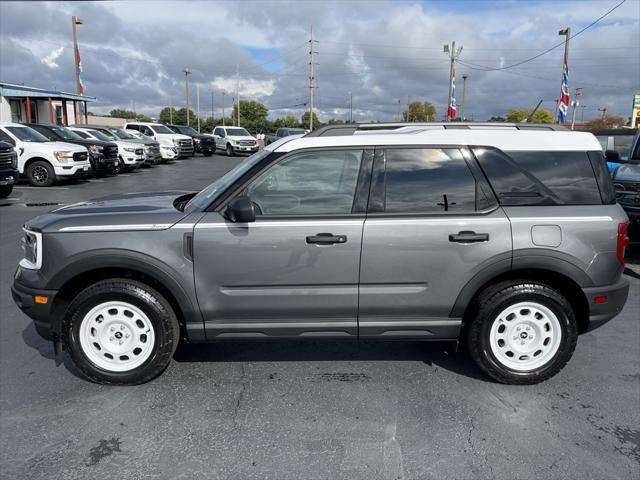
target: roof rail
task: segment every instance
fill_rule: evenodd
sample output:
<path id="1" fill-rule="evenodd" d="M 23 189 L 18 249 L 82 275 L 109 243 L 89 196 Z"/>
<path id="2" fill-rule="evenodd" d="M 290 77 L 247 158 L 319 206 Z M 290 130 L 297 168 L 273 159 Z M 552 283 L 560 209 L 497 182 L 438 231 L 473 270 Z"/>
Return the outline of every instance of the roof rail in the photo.
<path id="1" fill-rule="evenodd" d="M 328 125 L 309 132 L 305 137 L 340 136 L 352 136 L 357 132 L 383 130 L 391 131 L 400 129 L 404 127 L 441 127 L 444 129 L 470 129 L 473 127 L 479 127 L 483 129 L 500 128 L 513 128 L 519 130 L 542 130 L 567 131 L 567 127 L 557 124 L 510 123 L 496 122 L 427 122 L 423 123 L 381 123 L 359 124 Z"/>

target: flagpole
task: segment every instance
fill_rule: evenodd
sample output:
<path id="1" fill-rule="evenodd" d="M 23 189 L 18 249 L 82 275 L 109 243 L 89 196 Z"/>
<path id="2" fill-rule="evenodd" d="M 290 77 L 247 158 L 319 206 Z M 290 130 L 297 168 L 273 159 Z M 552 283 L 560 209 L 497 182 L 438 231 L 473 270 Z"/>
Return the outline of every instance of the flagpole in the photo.
<path id="1" fill-rule="evenodd" d="M 569 98 L 568 81 L 569 73 L 568 64 L 569 42 L 571 34 L 571 27 L 564 28 L 557 33 L 565 36 L 565 43 L 561 82 L 561 93 L 559 98 L 557 114 L 557 123 L 561 123 L 564 122 L 568 110 L 570 97 Z M 566 85 L 565 82 L 565 73 L 566 75 Z M 565 95 L 567 100 L 565 103 Z M 564 94 L 566 89 L 566 95 Z"/>
<path id="2" fill-rule="evenodd" d="M 75 16 L 72 16 L 72 24 L 73 46 L 74 63 L 75 67 L 76 90 L 78 95 L 84 95 L 84 90 L 80 76 L 80 57 L 78 48 L 77 37 L 77 25 L 83 24 L 82 20 Z M 82 111 L 80 116 L 82 119 Z"/>

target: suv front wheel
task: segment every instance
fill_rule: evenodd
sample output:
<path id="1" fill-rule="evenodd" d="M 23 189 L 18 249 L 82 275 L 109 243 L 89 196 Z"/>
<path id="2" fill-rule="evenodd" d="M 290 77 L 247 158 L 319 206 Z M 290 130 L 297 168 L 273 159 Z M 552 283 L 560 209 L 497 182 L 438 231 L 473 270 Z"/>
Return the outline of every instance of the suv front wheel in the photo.
<path id="1" fill-rule="evenodd" d="M 486 374 L 499 382 L 509 384 L 533 384 L 541 382 L 555 375 L 565 366 L 574 352 L 577 340 L 577 328 L 575 315 L 571 306 L 565 297 L 556 290 L 545 284 L 535 281 L 520 280 L 503 282 L 487 289 L 480 296 L 476 304 L 476 315 L 469 326 L 467 339 L 470 353 L 474 360 Z"/>
<path id="2" fill-rule="evenodd" d="M 170 305 L 160 293 L 143 283 L 128 279 L 108 279 L 97 283 L 82 291 L 72 302 L 67 312 L 63 333 L 63 342 L 73 362 L 84 375 L 94 382 L 108 384 L 140 384 L 155 378 L 167 367 L 179 342 L 179 325 L 175 314 Z"/>

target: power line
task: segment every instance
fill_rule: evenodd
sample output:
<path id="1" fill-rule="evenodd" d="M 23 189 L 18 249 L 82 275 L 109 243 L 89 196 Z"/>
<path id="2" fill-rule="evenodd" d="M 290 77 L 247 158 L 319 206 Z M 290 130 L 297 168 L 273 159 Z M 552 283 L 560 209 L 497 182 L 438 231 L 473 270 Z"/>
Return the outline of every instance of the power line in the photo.
<path id="1" fill-rule="evenodd" d="M 512 68 L 534 60 L 552 51 L 561 46 L 565 46 L 565 40 L 544 51 L 534 56 L 508 66 L 495 68 L 471 63 L 470 61 L 468 66 L 471 65 L 480 69 L 483 68 L 488 71 L 491 70 L 504 70 Z M 588 25 L 569 37 L 568 40 L 573 39 L 602 20 L 626 2 L 626 0 L 623 0 L 611 9 Z"/>

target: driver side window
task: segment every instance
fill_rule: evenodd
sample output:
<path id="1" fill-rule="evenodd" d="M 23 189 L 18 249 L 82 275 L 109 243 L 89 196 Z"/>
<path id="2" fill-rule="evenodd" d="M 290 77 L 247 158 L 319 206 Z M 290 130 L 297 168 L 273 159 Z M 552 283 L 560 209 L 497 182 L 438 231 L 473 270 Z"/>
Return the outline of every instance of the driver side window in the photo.
<path id="1" fill-rule="evenodd" d="M 343 150 L 341 151 L 320 151 L 303 153 L 286 158 L 272 166 L 264 172 L 247 187 L 245 194 L 250 197 L 256 208 L 256 215 L 290 215 L 351 214 L 363 150 Z"/>

